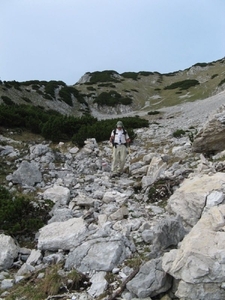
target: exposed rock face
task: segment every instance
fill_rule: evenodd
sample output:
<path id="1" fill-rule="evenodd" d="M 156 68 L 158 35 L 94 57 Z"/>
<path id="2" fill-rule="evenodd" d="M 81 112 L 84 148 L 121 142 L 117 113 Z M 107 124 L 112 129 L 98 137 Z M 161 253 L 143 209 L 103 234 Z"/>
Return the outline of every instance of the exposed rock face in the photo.
<path id="1" fill-rule="evenodd" d="M 224 234 L 225 218 L 225 205 L 221 205 L 219 206 L 213 207 L 206 213 L 202 217 L 189 233 L 184 239 L 177 250 L 173 250 L 163 255 L 163 269 L 175 278 L 179 280 L 178 288 L 176 294 L 181 300 L 184 295 L 189 295 L 189 299 L 193 299 L 193 294 L 198 295 L 198 299 L 223 299 L 225 296 L 225 290 L 221 288 L 225 279 L 225 255 L 223 250 L 225 246 Z"/>
<path id="2" fill-rule="evenodd" d="M 80 84 L 89 82 L 91 77 L 89 72 L 87 73 L 86 73 L 82 76 L 78 82 Z"/>
<path id="3" fill-rule="evenodd" d="M 225 173 L 218 172 L 211 175 L 206 175 L 206 174 L 188 179 L 185 180 L 181 185 L 169 199 L 167 208 L 169 212 L 179 215 L 182 219 L 185 227 L 189 230 L 196 224 L 201 217 L 203 210 L 206 206 L 207 199 L 210 195 L 213 190 L 219 190 L 223 191 L 225 184 Z"/>
<path id="4" fill-rule="evenodd" d="M 225 148 L 225 138 L 224 140 L 225 132 L 225 107 L 221 106 L 217 113 L 212 115 L 211 118 L 204 126 L 197 135 L 193 143 L 193 151 L 201 153 L 213 153 L 223 151 Z"/>

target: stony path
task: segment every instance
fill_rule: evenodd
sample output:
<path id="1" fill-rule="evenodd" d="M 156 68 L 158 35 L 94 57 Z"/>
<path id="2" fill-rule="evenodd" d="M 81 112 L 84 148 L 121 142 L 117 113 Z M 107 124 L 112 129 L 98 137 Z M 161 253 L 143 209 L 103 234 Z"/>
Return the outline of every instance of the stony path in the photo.
<path id="1" fill-rule="evenodd" d="M 221 105 L 225 105 L 225 91 L 211 97 L 193 102 L 187 102 L 176 106 L 164 108 L 159 111 L 165 112 L 165 117 L 167 122 L 179 124 L 182 126 L 194 126 L 203 124 L 207 121 L 208 117 L 218 109 Z"/>
<path id="2" fill-rule="evenodd" d="M 187 102 L 180 105 L 173 106 L 160 109 L 158 110 L 164 113 L 164 119 L 169 126 L 176 127 L 180 124 L 180 127 L 184 127 L 197 126 L 205 123 L 205 122 L 210 115 L 222 105 L 225 104 L 225 91 L 224 91 L 214 96 L 212 96 L 203 100 L 198 100 L 194 102 Z M 99 119 L 106 119 L 117 118 L 121 115 L 108 115 L 102 114 L 94 110 L 92 112 L 93 116 Z M 135 112 L 126 113 L 120 116 L 122 117 L 133 116 L 137 115 L 142 116 L 146 116 L 146 111 L 133 111 Z"/>

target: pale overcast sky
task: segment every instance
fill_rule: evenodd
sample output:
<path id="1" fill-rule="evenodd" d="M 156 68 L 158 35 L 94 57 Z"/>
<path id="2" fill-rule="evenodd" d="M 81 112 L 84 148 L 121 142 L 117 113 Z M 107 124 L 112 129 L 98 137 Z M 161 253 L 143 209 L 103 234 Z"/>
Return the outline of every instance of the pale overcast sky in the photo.
<path id="1" fill-rule="evenodd" d="M 223 58 L 225 54 L 225 0 L 0 0 L 0 80 L 4 81 L 51 80 L 62 80 L 68 85 L 74 84 L 87 72 L 114 70 L 119 73 L 145 71 L 167 73 L 185 69 L 199 62 L 209 62 Z"/>

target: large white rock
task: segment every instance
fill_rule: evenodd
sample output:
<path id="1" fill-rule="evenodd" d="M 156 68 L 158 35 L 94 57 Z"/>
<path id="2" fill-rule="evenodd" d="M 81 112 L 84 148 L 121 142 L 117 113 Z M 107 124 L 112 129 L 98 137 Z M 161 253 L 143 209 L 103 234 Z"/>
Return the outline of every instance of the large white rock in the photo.
<path id="1" fill-rule="evenodd" d="M 43 199 L 47 199 L 51 200 L 55 203 L 59 204 L 64 205 L 68 204 L 70 197 L 70 190 L 66 187 L 55 185 L 54 186 L 44 191 L 43 195 Z"/>
<path id="2" fill-rule="evenodd" d="M 103 195 L 103 199 L 102 199 L 104 203 L 117 202 L 123 202 L 127 199 L 127 195 L 125 193 L 121 193 L 117 191 L 108 191 Z"/>
<path id="3" fill-rule="evenodd" d="M 217 190 L 222 190 L 223 186 L 225 183 L 225 173 L 218 172 L 212 175 L 201 175 L 186 179 L 181 185 L 180 188 L 175 191 L 173 195 L 169 198 L 167 208 L 170 213 L 174 213 L 181 216 L 183 220 L 186 227 L 190 230 L 197 222 L 200 218 L 202 214 L 203 210 L 206 205 L 206 201 L 208 196 L 212 191 Z"/>
<path id="4" fill-rule="evenodd" d="M 156 181 L 163 172 L 165 172 L 167 165 L 167 163 L 163 162 L 163 161 L 160 156 L 157 156 L 153 157 L 147 170 L 147 172 L 146 176 L 143 176 L 142 181 L 142 187 L 143 189 L 152 184 Z"/>
<path id="5" fill-rule="evenodd" d="M 108 241 L 108 238 L 104 239 L 104 238 L 90 240 L 83 243 L 71 252 L 69 254 L 67 260 L 66 258 L 65 267 L 66 269 L 70 269 L 74 268 L 78 270 L 83 273 L 94 271 L 110 271 L 122 262 L 125 258 L 130 257 L 131 253 L 126 246 L 122 237 L 121 239 Z"/>
<path id="6" fill-rule="evenodd" d="M 83 218 L 73 218 L 63 222 L 54 222 L 47 225 L 40 229 L 40 235 L 38 239 L 38 249 L 43 250 L 49 250 L 56 251 L 59 249 L 68 250 L 80 244 L 86 237 L 87 229 Z"/>
<path id="7" fill-rule="evenodd" d="M 164 254 L 162 262 L 162 266 L 164 270 L 175 278 L 183 282 L 178 289 L 178 293 L 182 295 L 186 299 L 194 299 L 192 298 L 188 298 L 189 293 L 195 289 L 196 291 L 195 295 L 197 295 L 197 290 L 202 290 L 207 296 L 207 283 L 214 284 L 214 287 L 218 287 L 219 282 L 221 286 L 225 280 L 225 251 L 224 253 L 225 245 L 225 206 L 224 204 L 217 207 L 213 207 L 206 213 L 202 217 L 180 244 L 180 248 Z M 186 298 L 184 295 L 184 290 L 181 290 L 182 286 L 186 291 Z M 223 290 L 223 298 L 219 299 L 225 299 L 225 290 Z M 203 299 L 217 299 L 212 297 Z"/>
<path id="8" fill-rule="evenodd" d="M 129 291 L 133 293 L 140 298 L 144 298 L 154 296 L 166 291 L 171 287 L 171 279 L 162 269 L 161 258 L 156 258 L 158 259 L 153 259 L 147 262 L 143 265 L 141 267 L 139 271 L 135 277 L 131 280 L 128 282 L 126 286 Z"/>
<path id="9" fill-rule="evenodd" d="M 14 260 L 18 255 L 19 248 L 15 243 L 12 237 L 8 236 L 4 234 L 0 234 L 0 271 L 6 269 L 10 268 L 12 265 Z"/>
<path id="10" fill-rule="evenodd" d="M 107 273 L 105 272 L 98 272 L 92 276 L 90 280 L 90 281 L 92 284 L 90 288 L 88 289 L 88 293 L 93 297 L 97 297 L 101 295 L 106 290 L 108 283 L 105 277 Z"/>
<path id="11" fill-rule="evenodd" d="M 17 184 L 17 183 L 22 185 L 25 186 L 33 186 L 36 184 L 41 182 L 42 180 L 42 175 L 37 165 L 33 162 L 29 162 L 25 160 L 24 160 L 16 171 L 12 174 L 12 182 Z"/>

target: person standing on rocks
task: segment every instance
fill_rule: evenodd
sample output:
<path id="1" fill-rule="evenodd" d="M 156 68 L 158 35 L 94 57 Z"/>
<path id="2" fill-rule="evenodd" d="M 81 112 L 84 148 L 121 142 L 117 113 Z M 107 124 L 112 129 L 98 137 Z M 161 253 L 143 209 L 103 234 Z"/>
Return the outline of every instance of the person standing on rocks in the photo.
<path id="1" fill-rule="evenodd" d="M 113 147 L 112 162 L 111 169 L 112 173 L 112 177 L 119 175 L 121 175 L 121 173 L 123 173 L 124 166 L 126 161 L 127 151 L 127 146 L 130 141 L 129 135 L 128 134 L 126 130 L 124 129 L 122 121 L 118 121 L 116 125 L 116 129 L 114 129 L 111 133 L 110 142 L 112 143 Z"/>

